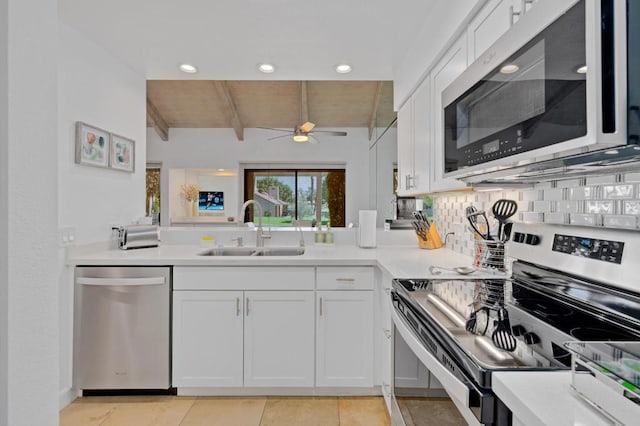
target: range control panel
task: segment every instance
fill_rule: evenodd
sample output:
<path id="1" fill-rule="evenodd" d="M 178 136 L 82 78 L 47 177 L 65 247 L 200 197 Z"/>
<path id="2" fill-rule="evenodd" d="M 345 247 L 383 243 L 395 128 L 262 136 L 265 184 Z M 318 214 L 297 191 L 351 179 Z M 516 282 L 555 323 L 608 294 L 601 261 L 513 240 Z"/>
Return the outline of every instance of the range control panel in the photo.
<path id="1" fill-rule="evenodd" d="M 567 235 L 555 234 L 552 250 L 556 252 L 566 253 L 566 254 L 609 262 L 619 264 L 621 263 L 624 246 L 624 242 L 604 240 Z"/>

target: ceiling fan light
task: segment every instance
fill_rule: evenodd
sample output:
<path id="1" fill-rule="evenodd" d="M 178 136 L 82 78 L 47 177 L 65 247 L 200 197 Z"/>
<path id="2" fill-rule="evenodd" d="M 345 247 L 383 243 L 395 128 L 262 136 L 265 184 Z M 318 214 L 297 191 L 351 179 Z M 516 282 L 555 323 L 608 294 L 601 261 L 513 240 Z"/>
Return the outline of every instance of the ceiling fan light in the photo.
<path id="1" fill-rule="evenodd" d="M 309 138 L 308 135 L 302 134 L 294 134 L 293 137 L 294 142 L 305 143 L 303 142 L 308 142 Z"/>
<path id="2" fill-rule="evenodd" d="M 352 71 L 352 67 L 350 65 L 346 64 L 340 64 L 336 66 L 336 72 L 342 74 L 350 73 Z"/>
<path id="3" fill-rule="evenodd" d="M 267 63 L 263 63 L 258 66 L 259 71 L 263 72 L 264 73 L 273 73 L 275 70 L 275 66 L 271 64 Z"/>

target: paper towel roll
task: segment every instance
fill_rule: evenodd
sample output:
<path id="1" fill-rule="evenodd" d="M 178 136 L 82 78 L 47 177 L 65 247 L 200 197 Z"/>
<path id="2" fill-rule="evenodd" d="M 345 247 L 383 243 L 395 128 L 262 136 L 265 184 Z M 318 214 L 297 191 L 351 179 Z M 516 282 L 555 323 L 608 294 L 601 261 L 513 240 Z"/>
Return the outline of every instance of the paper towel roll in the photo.
<path id="1" fill-rule="evenodd" d="M 358 245 L 363 248 L 372 248 L 376 247 L 376 229 L 377 211 L 373 210 L 359 210 Z"/>

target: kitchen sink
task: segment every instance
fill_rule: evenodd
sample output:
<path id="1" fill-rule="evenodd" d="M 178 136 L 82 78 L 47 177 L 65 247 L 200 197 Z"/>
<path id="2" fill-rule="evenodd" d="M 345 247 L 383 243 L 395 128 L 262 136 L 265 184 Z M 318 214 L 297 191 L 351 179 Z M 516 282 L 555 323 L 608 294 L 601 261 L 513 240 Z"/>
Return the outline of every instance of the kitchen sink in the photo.
<path id="1" fill-rule="evenodd" d="M 303 247 L 293 247 L 291 248 L 266 248 L 258 249 L 252 256 L 298 256 L 304 254 L 305 250 Z"/>
<path id="2" fill-rule="evenodd" d="M 225 248 L 214 248 L 198 253 L 201 256 L 298 256 L 304 254 L 305 250 L 303 247 L 283 247 L 279 248 L 275 247 L 271 248 L 241 247 L 227 247 Z"/>

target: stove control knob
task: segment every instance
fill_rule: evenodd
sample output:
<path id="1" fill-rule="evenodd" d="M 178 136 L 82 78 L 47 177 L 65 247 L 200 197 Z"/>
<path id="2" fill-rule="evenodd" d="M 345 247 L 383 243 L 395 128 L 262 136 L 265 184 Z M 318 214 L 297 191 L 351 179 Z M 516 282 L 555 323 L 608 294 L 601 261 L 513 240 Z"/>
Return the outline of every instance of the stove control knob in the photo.
<path id="1" fill-rule="evenodd" d="M 532 332 L 528 332 L 523 335 L 525 343 L 528 345 L 533 345 L 539 343 L 540 343 L 540 339 L 536 334 Z"/>
<path id="2" fill-rule="evenodd" d="M 517 337 L 522 336 L 525 334 L 526 334 L 526 329 L 521 325 L 516 325 L 512 327 L 512 331 L 513 335 Z"/>

